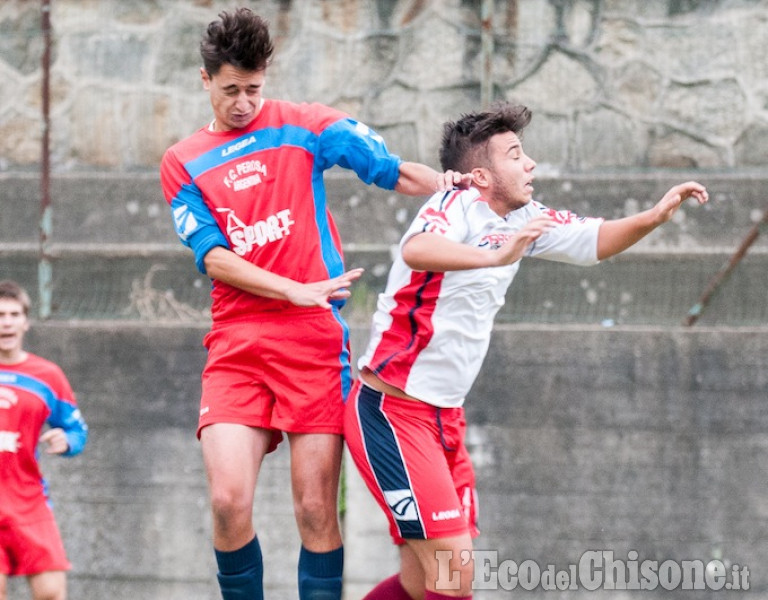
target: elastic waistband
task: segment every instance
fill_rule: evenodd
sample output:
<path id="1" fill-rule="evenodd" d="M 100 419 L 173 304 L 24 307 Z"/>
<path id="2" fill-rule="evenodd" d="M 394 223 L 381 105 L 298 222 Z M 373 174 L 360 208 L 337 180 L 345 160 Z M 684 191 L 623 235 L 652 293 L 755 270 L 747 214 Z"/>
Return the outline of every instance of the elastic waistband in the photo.
<path id="1" fill-rule="evenodd" d="M 403 398 L 382 392 L 375 389 L 368 385 L 362 380 L 358 379 L 360 386 L 360 395 L 366 400 L 370 401 L 383 402 L 398 409 L 414 413 L 419 413 L 432 415 L 439 414 L 450 417 L 463 415 L 464 411 L 463 407 L 441 407 L 419 400 Z"/>

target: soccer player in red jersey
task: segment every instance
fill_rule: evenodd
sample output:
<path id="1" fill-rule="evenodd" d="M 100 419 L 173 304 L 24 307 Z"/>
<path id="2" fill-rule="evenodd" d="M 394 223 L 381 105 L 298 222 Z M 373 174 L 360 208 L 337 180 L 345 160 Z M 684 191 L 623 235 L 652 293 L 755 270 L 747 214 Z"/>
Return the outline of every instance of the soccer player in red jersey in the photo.
<path id="1" fill-rule="evenodd" d="M 555 211 L 532 199 L 535 162 L 524 152 L 520 136 L 532 117 L 528 108 L 500 103 L 488 111 L 470 114 L 445 125 L 441 153 L 441 166 L 474 175 L 471 188 L 435 194 L 420 210 L 402 240 L 384 291 L 379 298 L 368 347 L 357 363 L 361 374 L 351 393 L 345 413 L 345 434 L 351 455 L 369 489 L 389 519 L 391 537 L 400 548 L 401 570 L 369 592 L 365 600 L 439 600 L 447 598 L 471 598 L 473 577 L 472 538 L 477 535 L 477 500 L 474 471 L 464 441 L 465 425 L 463 403 L 479 371 L 489 345 L 493 322 L 524 255 L 587 266 L 622 252 L 672 217 L 686 198 L 693 197 L 703 204 L 708 197 L 704 186 L 692 181 L 672 187 L 652 209 L 621 219 L 582 218 L 568 211 Z"/>
<path id="2" fill-rule="evenodd" d="M 343 551 L 337 512 L 337 497 L 342 450 L 343 403 L 351 386 L 348 327 L 338 311 L 349 295 L 348 286 L 361 276 L 361 269 L 345 271 L 340 238 L 327 204 L 323 172 L 336 165 L 353 170 L 362 181 L 409 195 L 422 195 L 468 185 L 470 176 L 452 172 L 440 173 L 424 165 L 403 161 L 388 151 L 380 135 L 340 111 L 318 104 L 297 104 L 265 97 L 264 91 L 273 45 L 266 22 L 244 7 L 211 22 L 202 38 L 202 84 L 209 94 L 214 117 L 211 122 L 167 150 L 161 164 L 161 182 L 180 240 L 193 250 L 198 269 L 212 278 L 212 328 L 203 341 L 209 355 L 202 377 L 202 394 L 198 432 L 208 479 L 213 518 L 213 538 L 220 587 L 225 600 L 263 598 L 263 565 L 260 545 L 252 521 L 255 486 L 264 457 L 286 433 L 290 444 L 292 492 L 297 525 L 302 543 L 299 559 L 299 599 L 340 599 Z"/>
<path id="3" fill-rule="evenodd" d="M 87 440 L 88 428 L 78 408 L 70 384 L 61 369 L 55 364 L 23 349 L 23 338 L 29 327 L 29 297 L 25 290 L 13 281 L 1 281 L 0 286 L 0 599 L 6 599 L 7 577 L 12 576 L 27 576 L 34 600 L 66 600 L 66 572 L 70 566 L 47 494 L 47 488 L 37 460 L 38 443 L 42 444 L 48 454 L 74 456 L 82 451 Z"/>

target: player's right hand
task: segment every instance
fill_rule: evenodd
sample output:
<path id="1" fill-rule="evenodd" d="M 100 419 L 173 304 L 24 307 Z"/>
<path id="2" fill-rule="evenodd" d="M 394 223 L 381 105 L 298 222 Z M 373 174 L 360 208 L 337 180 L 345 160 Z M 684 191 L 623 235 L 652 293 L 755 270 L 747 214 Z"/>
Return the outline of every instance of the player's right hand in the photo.
<path id="1" fill-rule="evenodd" d="M 444 191 L 448 191 L 455 188 L 464 190 L 469 188 L 473 181 L 473 177 L 472 173 L 462 173 L 452 170 L 448 170 L 437 174 L 436 178 L 435 189 L 436 192 Z"/>
<path id="2" fill-rule="evenodd" d="M 531 220 L 522 228 L 518 231 L 496 251 L 499 255 L 500 265 L 511 264 L 521 259 L 530 245 L 545 233 L 554 227 L 556 223 L 549 215 L 542 215 Z"/>

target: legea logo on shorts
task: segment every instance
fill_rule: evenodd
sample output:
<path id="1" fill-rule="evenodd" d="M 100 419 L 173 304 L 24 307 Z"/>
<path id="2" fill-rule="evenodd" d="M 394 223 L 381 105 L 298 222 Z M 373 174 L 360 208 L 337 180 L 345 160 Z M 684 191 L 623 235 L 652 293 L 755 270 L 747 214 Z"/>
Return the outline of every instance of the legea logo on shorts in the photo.
<path id="1" fill-rule="evenodd" d="M 453 509 L 449 510 L 437 511 L 432 512 L 432 521 L 439 521 L 457 519 L 462 517 L 462 512 L 458 509 Z"/>
<path id="2" fill-rule="evenodd" d="M 410 490 L 405 489 L 393 490 L 383 492 L 386 501 L 396 519 L 402 521 L 419 521 L 416 509 L 415 501 Z"/>

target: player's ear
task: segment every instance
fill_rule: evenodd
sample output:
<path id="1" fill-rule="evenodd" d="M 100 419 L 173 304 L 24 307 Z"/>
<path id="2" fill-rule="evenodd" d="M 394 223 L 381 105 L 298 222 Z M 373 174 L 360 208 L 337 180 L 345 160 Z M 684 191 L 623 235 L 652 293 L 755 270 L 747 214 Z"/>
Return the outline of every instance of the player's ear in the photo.
<path id="1" fill-rule="evenodd" d="M 210 85 L 211 81 L 210 76 L 204 67 L 200 67 L 201 78 L 203 83 L 203 87 L 206 91 L 210 89 Z"/>
<path id="2" fill-rule="evenodd" d="M 475 167 L 471 172 L 473 176 L 473 186 L 481 188 L 486 188 L 490 185 L 491 179 L 491 175 L 489 170 L 483 167 Z"/>

